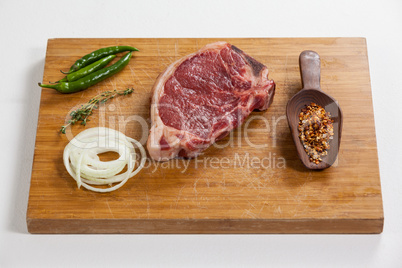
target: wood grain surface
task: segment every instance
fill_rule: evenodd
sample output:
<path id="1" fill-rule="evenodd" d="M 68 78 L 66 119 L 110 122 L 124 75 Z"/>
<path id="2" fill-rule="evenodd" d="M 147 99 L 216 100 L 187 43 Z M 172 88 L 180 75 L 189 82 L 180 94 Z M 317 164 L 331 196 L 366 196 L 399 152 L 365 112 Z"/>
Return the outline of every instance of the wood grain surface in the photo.
<path id="1" fill-rule="evenodd" d="M 101 47 L 116 45 L 136 46 L 140 51 L 135 53 L 128 66 L 120 73 L 82 92 L 64 95 L 50 89 L 42 89 L 35 149 L 27 214 L 28 231 L 32 233 L 381 233 L 383 226 L 383 212 L 366 42 L 365 38 L 322 38 L 172 39 L 52 39 L 48 41 L 43 82 L 55 81 L 63 77 L 59 70 L 66 70 L 80 57 Z M 272 105 L 266 112 L 253 112 L 244 124 L 196 159 L 189 160 L 177 159 L 162 163 L 147 161 L 146 167 L 120 189 L 112 193 L 102 194 L 80 189 L 64 168 L 62 157 L 64 148 L 72 137 L 86 128 L 105 126 L 119 130 L 145 144 L 149 128 L 149 108 L 152 86 L 157 76 L 172 62 L 199 49 L 206 44 L 221 40 L 230 42 L 267 66 L 270 71 L 270 78 L 276 81 L 276 94 Z M 340 102 L 343 112 L 343 133 L 338 159 L 332 167 L 322 171 L 307 170 L 297 156 L 285 115 L 286 102 L 302 88 L 298 63 L 299 54 L 304 50 L 314 50 L 321 56 L 321 88 Z M 132 95 L 116 98 L 102 106 L 95 112 L 87 126 L 75 126 L 65 136 L 58 132 L 72 110 L 104 90 L 124 89 L 130 87 L 136 88 Z M 33 81 L 33 90 L 41 90 L 35 83 L 40 81 Z"/>

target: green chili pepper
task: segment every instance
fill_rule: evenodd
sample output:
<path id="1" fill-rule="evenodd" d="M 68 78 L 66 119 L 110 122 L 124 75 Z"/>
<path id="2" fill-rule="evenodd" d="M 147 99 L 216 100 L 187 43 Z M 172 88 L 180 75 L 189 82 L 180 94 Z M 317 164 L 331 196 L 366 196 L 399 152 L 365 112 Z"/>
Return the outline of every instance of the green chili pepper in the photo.
<path id="1" fill-rule="evenodd" d="M 50 85 L 38 83 L 39 86 L 46 88 L 50 88 L 55 89 L 61 93 L 72 93 L 80 91 L 85 89 L 96 84 L 101 81 L 119 72 L 129 63 L 132 53 L 131 51 L 125 55 L 118 61 L 114 64 L 110 66 L 97 71 L 86 76 L 78 80 L 70 82 L 61 82 L 57 84 L 50 84 Z"/>
<path id="2" fill-rule="evenodd" d="M 75 81 L 92 73 L 103 68 L 104 67 L 117 56 L 115 55 L 110 55 L 108 56 L 103 58 L 81 69 L 77 71 L 67 75 L 67 76 L 57 82 L 70 82 Z"/>
<path id="3" fill-rule="evenodd" d="M 126 51 L 139 51 L 137 48 L 129 46 L 111 46 L 113 47 L 108 47 L 99 49 L 88 54 L 79 59 L 71 66 L 69 72 L 67 73 L 71 73 L 76 71 L 106 56 Z"/>

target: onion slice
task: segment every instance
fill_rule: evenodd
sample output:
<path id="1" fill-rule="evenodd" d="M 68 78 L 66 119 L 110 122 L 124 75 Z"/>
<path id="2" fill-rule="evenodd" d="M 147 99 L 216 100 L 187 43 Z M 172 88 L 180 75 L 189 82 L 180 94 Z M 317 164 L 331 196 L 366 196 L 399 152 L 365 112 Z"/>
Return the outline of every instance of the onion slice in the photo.
<path id="1" fill-rule="evenodd" d="M 65 166 L 68 172 L 74 179 L 77 183 L 78 189 L 82 186 L 89 190 L 97 192 L 110 192 L 118 189 L 125 184 L 128 180 L 134 176 L 144 167 L 146 159 L 146 153 L 144 148 L 137 140 L 127 137 L 122 133 L 113 129 L 102 127 L 96 127 L 85 130 L 74 137 L 64 149 L 63 160 Z M 100 161 L 98 154 L 112 151 L 119 154 L 119 158 L 111 161 Z M 141 154 L 141 159 L 139 164 L 136 168 L 136 153 L 133 144 L 138 148 Z M 90 185 L 109 185 L 109 188 L 98 188 Z M 121 174 L 121 172 L 127 165 L 127 170 Z M 113 186 L 113 183 L 119 183 Z"/>

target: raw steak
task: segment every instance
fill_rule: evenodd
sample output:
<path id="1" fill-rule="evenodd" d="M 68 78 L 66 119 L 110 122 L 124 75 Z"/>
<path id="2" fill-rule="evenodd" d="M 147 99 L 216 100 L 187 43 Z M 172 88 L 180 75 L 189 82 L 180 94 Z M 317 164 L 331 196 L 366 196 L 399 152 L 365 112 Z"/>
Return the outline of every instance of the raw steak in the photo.
<path id="1" fill-rule="evenodd" d="M 198 51 L 179 60 L 170 65 L 157 79 L 153 88 L 153 96 L 151 106 L 151 117 L 152 125 L 147 143 L 148 152 L 154 160 L 163 161 L 179 156 L 189 158 L 195 157 L 212 144 L 226 136 L 231 130 L 242 124 L 249 114 L 255 109 L 264 110 L 272 103 L 275 89 L 275 82 L 268 79 L 268 68 L 238 48 L 226 42 L 218 42 L 207 45 Z"/>

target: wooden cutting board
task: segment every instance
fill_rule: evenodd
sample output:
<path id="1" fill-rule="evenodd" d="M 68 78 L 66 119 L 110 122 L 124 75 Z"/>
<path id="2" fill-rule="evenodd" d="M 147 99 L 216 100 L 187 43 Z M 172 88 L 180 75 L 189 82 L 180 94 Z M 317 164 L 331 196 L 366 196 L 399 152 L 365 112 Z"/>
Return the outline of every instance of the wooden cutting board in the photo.
<path id="1" fill-rule="evenodd" d="M 42 89 L 34 158 L 27 214 L 28 231 L 32 233 L 381 233 L 383 226 L 383 211 L 366 42 L 365 38 L 317 38 L 177 39 L 147 39 L 52 39 L 48 41 L 43 81 L 56 81 L 64 76 L 58 70 L 67 70 L 78 58 L 98 48 L 115 45 L 129 45 L 139 48 L 126 68 L 120 73 L 82 92 L 64 95 L 50 89 Z M 172 62 L 199 49 L 209 43 L 222 40 L 232 43 L 267 66 L 270 71 L 270 78 L 276 81 L 276 94 L 272 105 L 266 112 L 253 112 L 244 124 L 196 159 L 190 160 L 177 159 L 162 163 L 147 161 L 144 169 L 117 191 L 105 194 L 79 189 L 64 167 L 62 160 L 63 150 L 72 136 L 87 128 L 102 126 L 117 129 L 145 144 L 150 124 L 149 115 L 151 90 L 156 77 Z M 301 87 L 298 59 L 300 53 L 307 49 L 314 50 L 321 55 L 321 88 L 338 100 L 344 114 L 343 136 L 338 160 L 333 167 L 319 172 L 306 170 L 297 157 L 285 116 L 286 103 Z M 97 109 L 86 127 L 74 126 L 69 136 L 57 132 L 68 117 L 69 112 L 99 93 L 108 90 L 132 88 L 136 89 L 132 95 L 116 98 Z"/>

